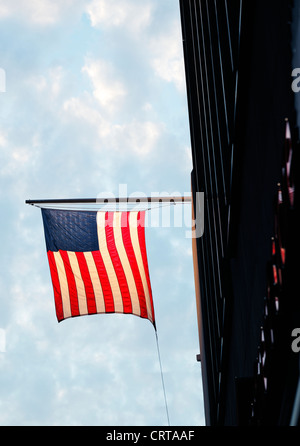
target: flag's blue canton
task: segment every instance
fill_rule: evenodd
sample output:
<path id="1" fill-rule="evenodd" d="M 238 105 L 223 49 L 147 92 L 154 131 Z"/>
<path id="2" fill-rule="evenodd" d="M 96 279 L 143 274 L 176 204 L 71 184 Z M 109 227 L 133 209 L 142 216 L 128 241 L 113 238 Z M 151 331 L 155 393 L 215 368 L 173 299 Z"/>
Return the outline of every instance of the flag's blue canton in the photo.
<path id="1" fill-rule="evenodd" d="M 42 214 L 45 232 L 46 245 L 47 251 L 51 251 L 54 252 L 59 250 L 77 252 L 88 252 L 100 250 L 99 249 L 97 230 L 97 213 L 90 211 L 72 211 L 64 210 L 42 209 Z"/>

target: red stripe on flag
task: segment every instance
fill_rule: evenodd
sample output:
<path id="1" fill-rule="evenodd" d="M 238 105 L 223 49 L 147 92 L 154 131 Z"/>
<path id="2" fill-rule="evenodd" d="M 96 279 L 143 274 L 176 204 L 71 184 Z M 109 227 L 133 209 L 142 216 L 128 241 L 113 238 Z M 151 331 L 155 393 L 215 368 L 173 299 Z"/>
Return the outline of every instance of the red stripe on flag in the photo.
<path id="1" fill-rule="evenodd" d="M 63 320 L 64 318 L 63 308 L 62 301 L 60 284 L 56 265 L 55 259 L 52 251 L 48 251 L 47 254 L 50 270 L 51 277 L 53 286 L 54 294 L 55 305 L 57 318 L 59 322 Z"/>
<path id="2" fill-rule="evenodd" d="M 107 244 L 107 246 L 112 262 L 118 281 L 120 289 L 123 302 L 124 313 L 132 313 L 132 306 L 129 289 L 123 267 L 118 254 L 115 241 L 113 224 L 114 212 L 106 212 L 106 220 L 105 229 Z"/>
<path id="3" fill-rule="evenodd" d="M 133 247 L 130 233 L 129 220 L 130 212 L 123 212 L 122 215 L 121 222 L 123 242 L 131 268 L 135 282 L 137 290 L 141 313 L 141 317 L 148 318 L 147 309 L 146 305 L 145 294 L 139 269 L 137 261 Z"/>
<path id="4" fill-rule="evenodd" d="M 146 247 L 145 234 L 145 211 L 140 211 L 138 214 L 137 228 L 141 252 L 147 281 L 149 293 L 151 304 L 153 323 L 155 322 L 154 311 L 153 301 L 152 296 L 152 292 L 150 280 L 148 264 Z"/>
<path id="5" fill-rule="evenodd" d="M 86 260 L 83 252 L 76 252 L 76 256 L 78 261 L 79 266 L 83 281 L 85 288 L 87 303 L 88 312 L 89 314 L 93 314 L 97 313 L 95 298 L 94 291 Z"/>
<path id="6" fill-rule="evenodd" d="M 100 252 L 98 251 L 92 251 L 93 256 L 100 281 L 102 289 L 105 306 L 105 311 L 109 313 L 113 313 L 115 310 L 114 306 L 114 302 L 111 288 L 109 280 L 105 266 Z"/>
<path id="7" fill-rule="evenodd" d="M 80 315 L 78 303 L 78 296 L 76 284 L 74 276 L 71 265 L 69 259 L 68 253 L 65 251 L 59 251 L 63 261 L 65 269 L 68 285 L 70 302 L 71 312 L 72 316 L 78 316 Z"/>

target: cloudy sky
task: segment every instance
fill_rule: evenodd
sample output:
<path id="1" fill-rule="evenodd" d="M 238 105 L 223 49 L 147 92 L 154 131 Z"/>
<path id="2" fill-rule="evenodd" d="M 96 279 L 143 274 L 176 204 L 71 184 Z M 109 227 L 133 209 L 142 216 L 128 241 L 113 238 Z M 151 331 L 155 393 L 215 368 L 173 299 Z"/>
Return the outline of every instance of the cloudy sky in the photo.
<path id="1" fill-rule="evenodd" d="M 0 165 L 1 243 L 0 268 L 0 425 L 165 425 L 167 421 L 154 330 L 149 321 L 127 315 L 100 315 L 69 319 L 58 324 L 55 315 L 53 293 L 47 261 L 40 209 L 24 205 L 25 199 L 95 197 L 108 193 L 117 196 L 125 190 L 130 194 L 189 194 L 190 188 L 191 156 L 179 10 L 179 0 L 0 0 Z M 171 425 L 204 425 L 201 370 L 195 358 L 199 351 L 192 259 L 191 241 L 186 235 L 190 209 L 185 206 L 182 226 L 153 224 L 146 229 L 148 257 L 166 392 Z"/>

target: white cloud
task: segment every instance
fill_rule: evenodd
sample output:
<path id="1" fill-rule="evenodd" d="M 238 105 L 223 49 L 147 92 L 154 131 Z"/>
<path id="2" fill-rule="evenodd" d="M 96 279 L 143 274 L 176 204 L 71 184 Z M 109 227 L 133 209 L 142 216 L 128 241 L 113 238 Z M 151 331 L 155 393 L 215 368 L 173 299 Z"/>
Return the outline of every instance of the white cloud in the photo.
<path id="1" fill-rule="evenodd" d="M 14 17 L 39 26 L 46 26 L 53 25 L 59 21 L 63 16 L 68 15 L 76 10 L 80 11 L 82 8 L 83 1 L 73 0 L 63 0 L 65 1 L 57 0 L 10 0 L 9 2 L 6 0 L 0 0 L 0 20 L 5 18 Z"/>
<path id="2" fill-rule="evenodd" d="M 93 95 L 102 107 L 111 112 L 115 110 L 120 104 L 120 103 L 127 93 L 125 88 L 122 82 L 116 78 L 114 71 L 114 67 L 109 63 L 103 60 L 89 60 L 82 69 L 83 72 L 87 73 L 92 83 L 93 89 Z"/>
<path id="3" fill-rule="evenodd" d="M 9 4 L 3 0 L 1 0 L 0 5 L 0 19 L 3 18 L 5 18 L 11 14 L 9 13 L 11 13 Z"/>
<path id="4" fill-rule="evenodd" d="M 8 144 L 1 154 L 1 162 L 0 171 L 1 175 L 12 178 L 16 175 L 18 175 L 23 172 L 25 168 L 33 165 L 36 154 L 33 150 L 32 152 L 29 147 L 20 145 Z"/>
<path id="5" fill-rule="evenodd" d="M 32 88 L 32 93 L 35 89 L 39 96 L 43 94 L 43 98 L 47 97 L 47 107 L 49 107 L 50 102 L 54 102 L 57 98 L 58 99 L 61 93 L 65 93 L 66 85 L 70 79 L 67 79 L 67 73 L 65 68 L 59 65 L 55 65 L 43 71 L 43 74 L 33 74 L 25 80 L 25 86 Z"/>
<path id="6" fill-rule="evenodd" d="M 181 92 L 185 92 L 185 80 L 182 47 L 180 31 L 177 23 L 172 23 L 172 26 L 152 38 L 150 43 L 151 65 L 157 75 L 162 79 L 168 82 L 173 82 L 178 90 Z"/>
<path id="7" fill-rule="evenodd" d="M 149 154 L 155 151 L 155 146 L 162 131 L 162 127 L 154 122 L 148 121 L 144 122 L 134 121 L 129 124 L 117 127 L 116 130 L 117 141 L 120 151 L 124 145 L 140 156 L 144 156 Z"/>
<path id="8" fill-rule="evenodd" d="M 159 15 L 158 5 L 154 8 L 155 2 L 138 2 L 130 0 L 112 0 L 108 2 L 105 0 L 93 0 L 88 7 L 87 11 L 91 21 L 92 26 L 104 28 L 121 28 L 126 31 L 127 35 L 134 36 L 134 44 L 138 49 L 139 45 L 143 45 L 143 52 L 150 64 L 156 75 L 165 81 L 174 83 L 176 87 L 181 93 L 185 88 L 181 27 L 178 18 L 170 20 L 158 28 L 155 34 L 149 32 L 149 25 L 155 20 L 159 23 L 158 15 Z"/>
<path id="9" fill-rule="evenodd" d="M 111 125 L 108 121 L 103 118 L 99 110 L 90 103 L 91 101 L 88 94 L 87 94 L 82 98 L 73 97 L 66 100 L 63 104 L 63 112 L 65 112 L 65 119 L 75 119 L 80 121 L 82 125 L 88 124 L 95 129 L 97 135 L 103 138 L 107 137 L 111 131 Z"/>
<path id="10" fill-rule="evenodd" d="M 120 154 L 127 154 L 134 153 L 142 157 L 151 154 L 155 150 L 156 144 L 163 131 L 163 125 L 150 121 L 145 121 L 134 119 L 128 122 L 118 123 L 104 118 L 100 110 L 93 104 L 87 93 L 83 98 L 71 98 L 63 103 L 63 109 L 66 114 L 65 119 L 74 120 L 79 120 L 82 126 L 87 125 L 94 131 L 94 139 L 90 132 L 90 142 L 94 141 L 94 146 L 96 150 L 101 150 L 101 147 L 106 147 Z M 76 127 L 76 122 L 72 124 Z"/>
<path id="11" fill-rule="evenodd" d="M 110 0 L 109 2 L 105 0 L 94 0 L 88 5 L 87 10 L 93 27 L 101 26 L 106 27 L 118 27 L 122 26 L 131 32 L 135 33 L 145 28 L 150 23 L 153 9 L 151 3 L 145 1 L 141 2 L 126 0 Z"/>
<path id="12" fill-rule="evenodd" d="M 22 6 L 27 17 L 29 19 L 34 23 L 41 25 L 50 25 L 54 23 L 58 20 L 61 9 L 58 2 L 54 1 L 46 0 L 32 0 L 29 2 L 24 2 Z"/>
<path id="13" fill-rule="evenodd" d="M 7 143 L 7 140 L 6 136 L 3 131 L 0 130 L 0 147 L 4 147 Z"/>

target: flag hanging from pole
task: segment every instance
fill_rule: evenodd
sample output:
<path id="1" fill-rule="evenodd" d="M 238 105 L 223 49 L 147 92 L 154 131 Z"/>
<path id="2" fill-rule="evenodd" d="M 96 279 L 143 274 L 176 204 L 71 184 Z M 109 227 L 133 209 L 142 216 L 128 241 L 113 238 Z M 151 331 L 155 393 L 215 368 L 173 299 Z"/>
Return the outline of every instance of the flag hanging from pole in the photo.
<path id="1" fill-rule="evenodd" d="M 148 319 L 155 326 L 155 319 L 145 240 L 145 211 L 115 212 L 42 209 L 42 213 L 45 235 L 47 253 L 54 293 L 56 313 L 59 322 L 67 318 L 90 314 L 109 313 L 118 313 L 131 314 Z"/>

